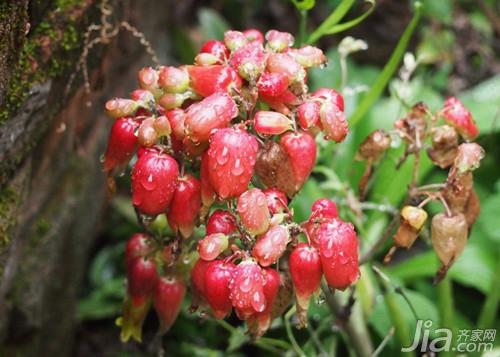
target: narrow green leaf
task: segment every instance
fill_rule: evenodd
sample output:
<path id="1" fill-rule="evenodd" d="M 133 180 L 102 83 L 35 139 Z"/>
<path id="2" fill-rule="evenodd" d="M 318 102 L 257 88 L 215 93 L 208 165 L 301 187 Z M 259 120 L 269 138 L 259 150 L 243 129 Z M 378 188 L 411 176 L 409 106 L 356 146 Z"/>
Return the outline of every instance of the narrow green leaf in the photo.
<path id="1" fill-rule="evenodd" d="M 376 4 L 374 0 L 367 0 L 366 2 L 370 3 L 370 7 L 368 10 L 358 17 L 349 21 L 333 26 L 327 31 L 326 30 L 325 34 L 330 35 L 342 32 L 359 24 L 371 14 L 375 8 Z"/>
<path id="2" fill-rule="evenodd" d="M 316 43 L 321 37 L 325 35 L 327 31 L 335 25 L 339 23 L 353 5 L 356 0 L 343 0 L 335 9 L 318 27 L 308 38 L 307 43 L 312 44 Z"/>
<path id="3" fill-rule="evenodd" d="M 420 19 L 422 10 L 421 11 L 422 6 L 420 2 L 415 2 L 415 12 L 413 17 L 400 39 L 395 49 L 386 65 L 384 67 L 381 73 L 369 91 L 365 96 L 351 117 L 349 121 L 350 126 L 353 127 L 360 121 L 370 108 L 380 96 L 395 72 L 396 71 L 408 45 L 412 35 Z"/>

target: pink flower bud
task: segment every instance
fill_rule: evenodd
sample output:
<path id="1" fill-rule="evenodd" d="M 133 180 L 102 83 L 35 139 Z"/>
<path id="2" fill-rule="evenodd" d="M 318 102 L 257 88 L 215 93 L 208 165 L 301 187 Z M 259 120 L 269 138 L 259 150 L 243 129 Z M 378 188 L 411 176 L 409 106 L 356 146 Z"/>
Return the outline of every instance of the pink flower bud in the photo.
<path id="1" fill-rule="evenodd" d="M 287 52 L 301 65 L 306 68 L 317 67 L 323 65 L 327 62 L 327 58 L 323 53 L 323 51 L 316 47 L 311 46 L 307 46 L 299 49 L 291 49 Z"/>
<path id="2" fill-rule="evenodd" d="M 158 117 L 154 120 L 153 127 L 159 136 L 169 136 L 171 133 L 171 128 L 170 123 L 167 117 L 163 115 Z"/>
<path id="3" fill-rule="evenodd" d="M 260 189 L 254 188 L 241 194 L 238 199 L 237 210 L 241 220 L 241 222 L 250 234 L 255 235 L 263 234 L 268 230 L 270 219 L 270 213 L 267 204 L 266 196 L 264 194 Z"/>
<path id="4" fill-rule="evenodd" d="M 264 72 L 260 77 L 257 83 L 258 92 L 260 96 L 274 97 L 278 97 L 284 93 L 288 89 L 289 81 L 287 75 L 283 73 L 274 73 Z"/>
<path id="5" fill-rule="evenodd" d="M 186 98 L 183 94 L 175 93 L 166 93 L 159 98 L 158 102 L 160 106 L 167 110 L 181 107 L 184 102 Z"/>
<path id="6" fill-rule="evenodd" d="M 135 101 L 139 102 L 145 105 L 145 104 L 152 103 L 156 100 L 153 94 L 149 90 L 141 89 L 135 89 L 130 95 L 131 99 Z"/>
<path id="7" fill-rule="evenodd" d="M 256 42 L 262 44 L 264 43 L 264 38 L 263 33 L 256 29 L 249 29 L 243 32 L 243 33 L 248 41 L 249 42 Z"/>
<path id="8" fill-rule="evenodd" d="M 112 118 L 118 118 L 126 116 L 130 116 L 134 115 L 136 111 L 139 107 L 139 103 L 133 100 L 129 99 L 116 98 L 110 100 L 106 102 L 105 107 L 107 114 Z"/>
<path id="9" fill-rule="evenodd" d="M 239 48 L 247 44 L 248 42 L 247 38 L 246 37 L 242 32 L 238 31 L 226 31 L 224 34 L 224 42 L 226 46 L 229 50 L 234 51 Z"/>
<path id="10" fill-rule="evenodd" d="M 476 125 L 470 112 L 458 99 L 454 97 L 449 97 L 445 102 L 444 107 L 442 112 L 445 119 L 450 125 L 454 126 L 459 133 L 466 139 L 473 139 L 479 135 L 479 131 Z"/>
<path id="11" fill-rule="evenodd" d="M 238 108 L 235 102 L 228 94 L 221 92 L 217 92 L 202 100 L 189 106 L 186 112 L 185 128 L 187 136 L 195 143 L 203 142 L 207 142 L 211 134 L 214 129 L 227 127 L 233 118 L 238 115 Z"/>
<path id="12" fill-rule="evenodd" d="M 290 240 L 290 235 L 287 228 L 280 225 L 278 225 L 271 228 L 264 234 L 258 238 L 252 250 L 252 255 L 258 262 L 261 266 L 266 267 L 273 264 L 283 255 Z"/>
<path id="13" fill-rule="evenodd" d="M 265 69 L 265 55 L 264 50 L 261 44 L 257 42 L 253 42 L 238 48 L 232 54 L 230 64 L 242 77 L 250 81 L 256 80 Z"/>
<path id="14" fill-rule="evenodd" d="M 205 54 L 209 54 L 216 57 L 218 60 L 219 64 L 223 63 L 229 58 L 230 52 L 223 42 L 215 40 L 209 40 L 202 46 L 200 50 L 200 54 L 205 53 Z"/>
<path id="15" fill-rule="evenodd" d="M 316 125 L 317 125 L 320 119 L 320 103 L 313 101 L 306 101 L 299 106 L 297 110 L 297 115 L 300 127 L 304 130 L 307 130 Z"/>
<path id="16" fill-rule="evenodd" d="M 170 124 L 172 131 L 173 137 L 177 140 L 182 141 L 185 136 L 185 118 L 186 116 L 184 110 L 177 108 L 165 112 Z"/>
<path id="17" fill-rule="evenodd" d="M 221 63 L 220 59 L 216 56 L 212 54 L 208 53 L 199 53 L 195 58 L 194 62 L 197 66 L 198 65 L 202 66 L 219 64 Z"/>
<path id="18" fill-rule="evenodd" d="M 158 72 L 154 69 L 150 67 L 145 67 L 140 70 L 138 74 L 138 78 L 139 84 L 142 89 L 153 91 L 157 89 L 158 89 L 158 79 L 159 77 Z"/>
<path id="19" fill-rule="evenodd" d="M 325 136 L 326 139 L 330 139 L 336 142 L 340 142 L 344 140 L 348 133 L 348 126 L 347 121 L 344 114 L 337 105 L 330 101 L 326 101 L 321 105 L 320 112 L 320 119 Z"/>
<path id="20" fill-rule="evenodd" d="M 272 111 L 260 111 L 255 114 L 254 119 L 254 127 L 256 131 L 260 134 L 265 135 L 278 135 L 292 129 L 292 123 L 290 119 L 286 116 L 280 113 Z"/>
<path id="21" fill-rule="evenodd" d="M 228 246 L 228 238 L 225 234 L 221 233 L 215 233 L 207 236 L 198 242 L 198 250 L 200 258 L 206 261 L 211 261 L 217 258 Z"/>
<path id="22" fill-rule="evenodd" d="M 160 69 L 158 83 L 163 89 L 169 93 L 181 93 L 187 90 L 189 83 L 189 76 L 187 72 L 183 69 L 170 66 L 165 66 Z"/>
<path id="23" fill-rule="evenodd" d="M 144 120 L 141 124 L 139 128 L 137 138 L 138 136 L 138 141 L 141 146 L 148 147 L 155 145 L 158 139 L 158 135 L 154 127 L 155 118 L 151 117 Z"/>
<path id="24" fill-rule="evenodd" d="M 306 72 L 304 68 L 290 55 L 285 53 L 272 53 L 269 57 L 267 61 L 267 70 L 272 73 L 281 73 L 285 74 L 288 78 L 290 82 L 300 82 L 304 81 L 306 76 Z"/>
<path id="25" fill-rule="evenodd" d="M 267 45 L 271 50 L 276 52 L 280 52 L 294 45 L 294 37 L 290 33 L 277 31 L 278 30 L 271 30 L 266 33 L 265 38 L 267 41 Z"/>

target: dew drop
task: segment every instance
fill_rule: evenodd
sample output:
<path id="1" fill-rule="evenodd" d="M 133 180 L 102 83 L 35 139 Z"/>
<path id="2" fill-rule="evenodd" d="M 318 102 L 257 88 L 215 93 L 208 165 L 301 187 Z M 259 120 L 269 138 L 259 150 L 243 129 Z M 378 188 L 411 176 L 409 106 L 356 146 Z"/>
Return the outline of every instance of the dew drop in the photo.
<path id="1" fill-rule="evenodd" d="M 215 243 L 213 242 L 209 242 L 207 245 L 205 250 L 207 254 L 209 254 L 213 253 L 216 247 L 215 248 Z"/>
<path id="2" fill-rule="evenodd" d="M 317 296 L 316 300 L 316 304 L 320 305 L 324 303 L 326 299 L 325 298 L 324 294 L 322 293 L 321 293 Z"/>
<path id="3" fill-rule="evenodd" d="M 235 164 L 232 169 L 231 171 L 233 175 L 238 176 L 239 176 L 244 173 L 244 168 L 242 164 L 241 166 L 241 162 L 239 158 L 235 161 Z"/>
<path id="4" fill-rule="evenodd" d="M 262 292 L 260 291 L 256 291 L 252 296 L 251 304 L 255 311 L 260 312 L 264 311 L 266 306 L 265 298 Z"/>
<path id="5" fill-rule="evenodd" d="M 243 280 L 239 287 L 242 292 L 246 292 L 245 293 L 250 291 L 252 286 L 250 277 L 248 277 Z"/>
<path id="6" fill-rule="evenodd" d="M 217 163 L 222 166 L 222 165 L 226 164 L 229 158 L 226 151 L 226 154 L 224 154 L 225 150 L 224 150 L 225 148 L 227 152 L 227 148 L 225 146 L 222 152 L 220 156 L 219 154 L 216 158 Z"/>
<path id="7" fill-rule="evenodd" d="M 323 256 L 328 258 L 333 256 L 333 239 L 329 239 L 327 243 L 324 247 L 323 251 L 322 249 L 322 254 Z"/>
<path id="8" fill-rule="evenodd" d="M 260 195 L 259 195 L 256 200 L 256 204 L 261 207 L 265 205 L 266 204 L 267 204 L 265 197 L 266 196 Z"/>
<path id="9" fill-rule="evenodd" d="M 149 191 L 151 191 L 155 189 L 157 184 L 156 181 L 157 180 L 154 180 L 153 174 L 149 174 L 147 178 L 145 179 L 141 179 L 141 183 L 144 188 Z"/>
<path id="10" fill-rule="evenodd" d="M 345 256 L 343 252 L 339 252 L 339 260 L 340 264 L 345 265 L 349 262 L 349 258 Z"/>

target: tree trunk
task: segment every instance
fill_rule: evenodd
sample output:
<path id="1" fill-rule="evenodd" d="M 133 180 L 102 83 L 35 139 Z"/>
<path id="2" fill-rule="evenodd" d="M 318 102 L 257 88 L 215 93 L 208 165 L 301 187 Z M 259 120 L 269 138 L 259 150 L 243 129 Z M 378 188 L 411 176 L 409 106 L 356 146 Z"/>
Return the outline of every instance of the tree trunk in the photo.
<path id="1" fill-rule="evenodd" d="M 126 96 L 134 86 L 137 70 L 146 65 L 153 65 L 151 58 L 137 39 L 124 31 L 106 44 L 89 49 L 89 71 L 92 83 L 90 96 L 83 90 L 81 73 L 77 74 L 68 93 L 68 87 L 84 49 L 84 34 L 89 24 L 101 22 L 101 13 L 97 2 L 89 0 L 59 0 L 45 1 L 11 0 L 0 3 L 0 186 L 0 355 L 45 356 L 62 356 L 71 354 L 76 296 L 89 249 L 100 223 L 100 218 L 106 207 L 105 181 L 99 158 L 104 149 L 111 121 L 103 116 L 104 101 L 115 96 Z M 143 32 L 156 49 L 166 51 L 168 2 L 109 0 L 114 12 L 107 20 L 114 25 L 125 19 Z M 97 30 L 92 37 L 100 36 Z"/>

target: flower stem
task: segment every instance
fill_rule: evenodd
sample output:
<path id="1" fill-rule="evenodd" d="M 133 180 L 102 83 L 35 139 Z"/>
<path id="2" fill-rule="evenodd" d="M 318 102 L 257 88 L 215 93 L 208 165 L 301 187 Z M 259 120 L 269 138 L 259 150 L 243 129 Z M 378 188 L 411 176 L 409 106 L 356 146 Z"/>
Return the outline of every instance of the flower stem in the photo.
<path id="1" fill-rule="evenodd" d="M 296 311 L 296 307 L 294 304 L 285 315 L 284 317 L 284 321 L 287 334 L 288 338 L 289 339 L 293 349 L 297 355 L 301 357 L 306 355 L 299 345 L 298 344 L 293 334 L 293 332 L 291 326 L 290 319 Z"/>
<path id="2" fill-rule="evenodd" d="M 358 357 L 367 357 L 371 356 L 373 349 L 372 344 L 359 304 L 358 304 L 353 307 L 352 314 L 344 321 L 342 321 L 342 326 L 350 342 L 350 345 L 354 350 Z M 341 315 L 342 306 L 339 294 L 332 294 L 326 285 L 322 283 L 322 290 L 325 296 L 326 302 L 332 313 L 337 316 Z"/>
<path id="3" fill-rule="evenodd" d="M 438 303 L 440 319 L 440 324 L 441 328 L 448 328 L 454 331 L 453 315 L 454 317 L 454 307 L 452 285 L 451 278 L 447 275 L 437 286 Z M 439 356 L 453 356 L 455 352 L 447 351 L 442 351 Z"/>

